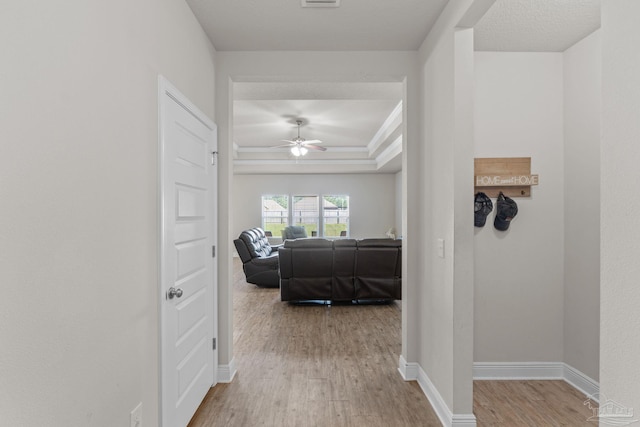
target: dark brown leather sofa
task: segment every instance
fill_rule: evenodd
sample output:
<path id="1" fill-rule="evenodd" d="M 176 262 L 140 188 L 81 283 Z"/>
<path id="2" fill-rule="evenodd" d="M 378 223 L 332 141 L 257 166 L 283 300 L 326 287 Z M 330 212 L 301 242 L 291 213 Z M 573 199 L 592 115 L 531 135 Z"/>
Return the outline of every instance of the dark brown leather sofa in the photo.
<path id="1" fill-rule="evenodd" d="M 299 239 L 285 241 L 283 246 L 278 249 L 279 255 L 280 289 L 282 301 L 306 301 L 311 300 L 334 301 L 401 300 L 401 268 L 402 244 L 401 240 L 383 239 L 365 239 L 361 240 L 343 239 L 332 241 L 321 239 Z"/>
<path id="2" fill-rule="evenodd" d="M 240 234 L 239 238 L 234 240 L 235 247 L 243 264 L 243 269 L 246 277 L 246 281 L 263 287 L 279 287 L 279 281 L 278 264 L 279 266 L 278 246 L 271 246 L 264 232 L 261 228 L 254 228 L 244 231 Z"/>

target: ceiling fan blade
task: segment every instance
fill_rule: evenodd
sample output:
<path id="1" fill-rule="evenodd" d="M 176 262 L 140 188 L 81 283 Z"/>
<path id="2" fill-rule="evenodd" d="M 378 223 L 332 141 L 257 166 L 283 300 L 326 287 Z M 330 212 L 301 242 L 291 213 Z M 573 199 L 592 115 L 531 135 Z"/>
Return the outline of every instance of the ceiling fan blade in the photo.
<path id="1" fill-rule="evenodd" d="M 294 144 L 282 144 L 284 145 L 273 146 L 269 148 L 282 148 L 287 147 L 287 148 L 296 145 Z"/>
<path id="2" fill-rule="evenodd" d="M 315 139 L 313 140 L 306 140 L 300 136 L 300 127 L 303 121 L 299 120 L 295 120 L 298 126 L 298 133 L 297 137 L 292 140 L 288 140 L 284 139 L 283 142 L 289 143 L 289 145 L 282 145 L 271 148 L 291 147 L 292 153 L 296 156 L 298 156 L 306 154 L 306 149 L 309 149 L 317 151 L 326 151 L 327 149 L 323 147 L 319 147 L 313 144 L 321 144 L 323 141 Z"/>
<path id="3" fill-rule="evenodd" d="M 314 145 L 304 145 L 305 148 L 320 151 L 326 151 L 327 149 L 327 148 Z"/>

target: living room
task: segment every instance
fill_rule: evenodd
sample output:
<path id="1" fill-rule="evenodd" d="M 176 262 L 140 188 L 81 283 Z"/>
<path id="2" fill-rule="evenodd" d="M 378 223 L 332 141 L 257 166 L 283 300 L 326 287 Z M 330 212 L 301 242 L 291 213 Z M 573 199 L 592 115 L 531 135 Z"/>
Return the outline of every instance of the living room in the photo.
<path id="1" fill-rule="evenodd" d="M 317 213 L 309 212 L 315 225 L 309 225 L 308 235 L 325 236 L 324 225 L 321 221 L 325 211 L 320 212 L 322 197 L 340 196 L 348 198 L 348 225 L 343 231 L 351 238 L 384 237 L 388 229 L 401 230 L 401 189 L 403 113 L 402 102 L 402 83 L 389 81 L 350 82 L 318 76 L 318 81 L 286 81 L 282 78 L 273 79 L 263 78 L 253 82 L 242 81 L 232 83 L 233 157 L 233 205 L 235 214 L 232 229 L 235 236 L 245 229 L 260 226 L 266 230 L 275 232 L 272 241 L 277 242 L 281 234 L 277 226 L 271 231 L 264 221 L 263 197 L 285 198 L 280 209 L 286 209 L 283 220 L 285 224 L 293 220 L 294 202 L 287 199 L 294 197 L 319 197 L 315 202 Z M 293 153 L 296 137 L 308 148 L 302 155 Z"/>

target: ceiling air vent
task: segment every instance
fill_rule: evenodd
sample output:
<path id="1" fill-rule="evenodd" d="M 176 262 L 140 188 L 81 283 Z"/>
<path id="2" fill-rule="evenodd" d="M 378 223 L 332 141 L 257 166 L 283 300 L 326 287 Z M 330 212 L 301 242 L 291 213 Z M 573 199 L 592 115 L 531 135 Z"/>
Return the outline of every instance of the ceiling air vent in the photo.
<path id="1" fill-rule="evenodd" d="M 342 0 L 301 0 L 301 6 L 304 7 L 317 7 L 315 8 L 324 7 L 339 7 L 340 5 L 340 1 Z"/>

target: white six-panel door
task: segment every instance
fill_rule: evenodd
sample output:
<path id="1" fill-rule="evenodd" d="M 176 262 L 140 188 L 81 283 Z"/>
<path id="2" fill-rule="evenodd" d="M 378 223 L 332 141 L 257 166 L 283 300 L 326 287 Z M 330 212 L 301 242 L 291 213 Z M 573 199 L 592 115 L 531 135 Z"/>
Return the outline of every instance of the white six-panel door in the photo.
<path id="1" fill-rule="evenodd" d="M 215 283 L 216 271 L 214 252 L 216 226 L 216 170 L 214 153 L 216 149 L 216 126 L 164 79 L 160 76 L 160 147 L 161 191 L 161 274 L 160 304 L 161 326 L 161 419 L 163 427 L 182 427 L 186 426 L 207 392 L 216 382 L 217 353 L 214 349 L 213 340 L 216 326 L 217 288 Z"/>

